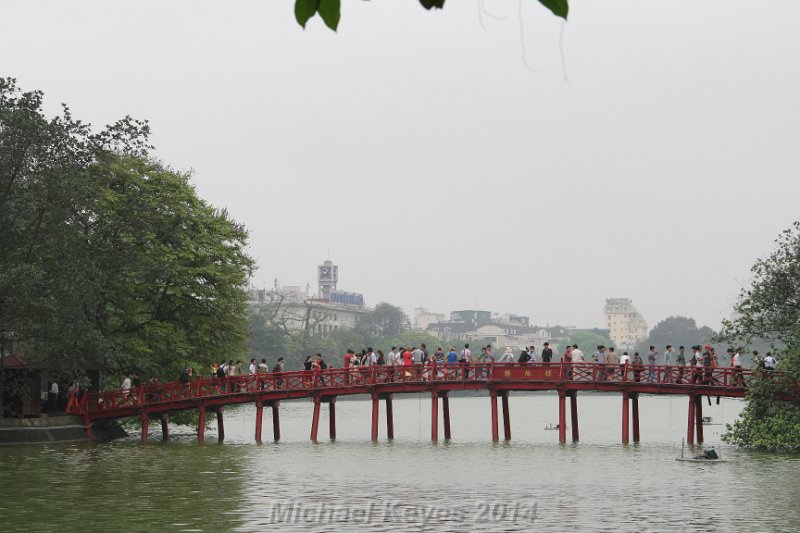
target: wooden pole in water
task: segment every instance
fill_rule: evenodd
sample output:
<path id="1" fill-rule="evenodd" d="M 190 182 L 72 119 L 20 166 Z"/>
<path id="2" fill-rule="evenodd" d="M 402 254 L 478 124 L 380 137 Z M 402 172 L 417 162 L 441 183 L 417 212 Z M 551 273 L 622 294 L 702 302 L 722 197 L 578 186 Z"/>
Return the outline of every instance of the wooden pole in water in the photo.
<path id="1" fill-rule="evenodd" d="M 256 443 L 261 444 L 262 440 L 262 431 L 263 409 L 263 403 L 260 399 L 256 403 L 256 416 L 255 435 L 255 439 Z"/>
<path id="2" fill-rule="evenodd" d="M 205 406 L 201 405 L 198 410 L 199 419 L 198 420 L 198 430 L 197 428 L 198 444 L 204 444 L 204 436 L 206 420 L 206 411 Z"/>
<path id="3" fill-rule="evenodd" d="M 490 393 L 491 413 L 491 420 L 492 442 L 499 442 L 498 418 L 497 397 L 496 393 L 493 389 Z"/>
<path id="4" fill-rule="evenodd" d="M 694 443 L 695 414 L 695 395 L 689 395 L 688 418 L 687 435 L 686 440 L 689 445 L 693 445 Z"/>
<path id="5" fill-rule="evenodd" d="M 372 393 L 372 417 L 371 436 L 371 440 L 376 443 L 378 439 L 379 408 L 379 397 L 377 393 Z"/>
<path id="6" fill-rule="evenodd" d="M 579 440 L 578 409 L 577 406 L 577 391 L 572 391 L 570 397 L 571 417 L 572 429 L 571 427 L 572 435 L 572 442 L 578 442 Z"/>
<path id="7" fill-rule="evenodd" d="M 449 403 L 449 392 L 443 392 L 442 401 L 444 429 L 444 435 L 446 440 L 450 440 L 451 438 L 450 418 Z"/>
<path id="8" fill-rule="evenodd" d="M 633 441 L 637 444 L 640 440 L 639 419 L 639 414 L 638 393 L 631 393 L 630 395 L 632 410 L 633 437 Z"/>
<path id="9" fill-rule="evenodd" d="M 276 400 L 272 404 L 272 409 L 273 431 L 274 441 L 277 442 L 279 441 L 281 437 L 279 408 L 280 402 Z"/>
<path id="10" fill-rule="evenodd" d="M 166 414 L 162 414 L 161 419 L 162 441 L 168 441 L 169 439 L 168 418 L 168 414 L 164 413 Z"/>
<path id="11" fill-rule="evenodd" d="M 439 409 L 438 393 L 433 390 L 432 395 L 431 428 L 431 442 L 438 442 L 438 407 Z"/>
<path id="12" fill-rule="evenodd" d="M 393 410 L 392 397 L 391 395 L 387 395 L 385 402 L 387 429 L 387 439 L 394 439 L 393 420 Z"/>
<path id="13" fill-rule="evenodd" d="M 329 400 L 329 437 L 332 441 L 336 439 L 336 413 L 335 409 L 336 403 L 336 398 L 332 396 Z"/>
<path id="14" fill-rule="evenodd" d="M 702 396 L 699 395 L 695 397 L 696 399 L 695 415 L 696 417 L 696 432 L 697 440 L 698 444 L 702 444 L 704 441 L 702 420 L 703 416 Z"/>
<path id="15" fill-rule="evenodd" d="M 503 422 L 504 424 L 504 437 L 506 441 L 511 440 L 510 416 L 509 401 L 508 396 L 510 392 L 506 391 L 502 395 Z"/>
<path id="16" fill-rule="evenodd" d="M 147 444 L 149 429 L 149 416 L 146 412 L 142 412 L 140 416 L 141 422 L 141 440 L 142 444 Z"/>
<path id="17" fill-rule="evenodd" d="M 317 443 L 318 430 L 320 413 L 320 399 L 318 395 L 313 398 L 313 410 L 311 431 L 310 438 L 312 442 Z"/>
<path id="18" fill-rule="evenodd" d="M 629 428 L 630 424 L 629 419 L 629 394 L 627 391 L 623 391 L 622 396 L 622 443 L 627 445 L 629 442 Z"/>
<path id="19" fill-rule="evenodd" d="M 559 443 L 564 444 L 566 441 L 566 393 L 562 389 L 559 393 Z"/>
<path id="20" fill-rule="evenodd" d="M 224 416 L 223 418 L 224 408 L 219 406 L 217 409 L 217 415 L 218 437 L 218 443 L 223 443 L 225 438 L 224 425 Z"/>

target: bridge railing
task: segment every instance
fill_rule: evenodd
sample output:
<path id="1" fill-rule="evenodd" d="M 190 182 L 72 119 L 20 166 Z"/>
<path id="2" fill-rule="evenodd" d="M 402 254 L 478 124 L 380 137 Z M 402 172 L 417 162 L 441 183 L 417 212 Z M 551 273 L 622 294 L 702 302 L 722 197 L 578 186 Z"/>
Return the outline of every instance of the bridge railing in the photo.
<path id="1" fill-rule="evenodd" d="M 182 401 L 228 395 L 248 394 L 267 391 L 298 392 L 311 392 L 329 389 L 356 388 L 393 383 L 448 383 L 533 381 L 556 382 L 567 381 L 589 383 L 623 383 L 688 384 L 735 388 L 744 388 L 755 371 L 724 367 L 719 368 L 653 365 L 603 365 L 595 363 L 478 363 L 437 365 L 431 362 L 426 364 L 402 365 L 360 366 L 307 371 L 297 371 L 237 376 L 204 378 L 191 380 L 187 383 L 175 382 L 151 385 L 128 390 L 121 389 L 85 394 L 77 401 L 70 401 L 68 412 L 83 413 L 171 403 Z"/>

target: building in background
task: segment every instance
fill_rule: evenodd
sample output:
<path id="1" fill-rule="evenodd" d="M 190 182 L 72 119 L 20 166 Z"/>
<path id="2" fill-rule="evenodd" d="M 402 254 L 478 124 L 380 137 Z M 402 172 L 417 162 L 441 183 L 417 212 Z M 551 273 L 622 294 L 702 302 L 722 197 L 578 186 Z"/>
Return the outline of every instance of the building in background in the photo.
<path id="1" fill-rule="evenodd" d="M 338 290 L 338 266 L 327 260 L 317 267 L 317 281 L 319 293 L 310 295 L 310 286 L 306 285 L 304 290 L 298 286 L 279 286 L 277 278 L 272 289 L 256 289 L 251 287 L 248 291 L 249 305 L 260 308 L 269 324 L 290 331 L 308 329 L 315 333 L 327 333 L 341 329 L 352 329 L 358 324 L 361 317 L 371 310 L 366 306 L 363 294 Z"/>
<path id="2" fill-rule="evenodd" d="M 535 346 L 540 350 L 544 342 L 549 342 L 555 350 L 560 340 L 569 335 L 569 329 L 558 326 L 554 327 L 531 325 L 529 317 L 520 315 L 494 313 L 483 310 L 456 310 L 451 313 L 449 320 L 430 323 L 427 328 L 428 332 L 445 342 L 450 344 L 466 342 L 479 346 L 490 344 L 496 348 L 512 347 L 516 351 L 525 346 Z"/>
<path id="3" fill-rule="evenodd" d="M 445 313 L 438 313 L 430 312 L 425 308 L 416 306 L 414 316 L 414 329 L 422 331 L 427 330 L 430 324 L 445 321 Z"/>
<path id="4" fill-rule="evenodd" d="M 647 323 L 643 316 L 634 306 L 630 298 L 607 298 L 604 311 L 606 321 L 606 325 L 610 331 L 609 337 L 616 347 L 621 350 L 633 350 L 638 341 L 648 338 L 648 328 Z"/>

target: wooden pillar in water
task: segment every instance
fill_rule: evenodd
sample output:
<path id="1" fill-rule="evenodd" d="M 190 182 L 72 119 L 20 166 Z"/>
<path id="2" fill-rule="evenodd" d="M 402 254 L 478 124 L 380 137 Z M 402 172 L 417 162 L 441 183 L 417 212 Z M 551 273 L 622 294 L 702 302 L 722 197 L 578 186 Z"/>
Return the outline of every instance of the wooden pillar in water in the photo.
<path id="1" fill-rule="evenodd" d="M 262 431 L 263 409 L 263 402 L 259 399 L 256 403 L 256 414 L 255 435 L 255 439 L 256 443 L 261 444 L 262 440 Z"/>
<path id="2" fill-rule="evenodd" d="M 336 414 L 335 410 L 336 402 L 336 398 L 332 396 L 329 400 L 329 437 L 332 441 L 336 439 Z"/>
<path id="3" fill-rule="evenodd" d="M 83 415 L 82 420 L 87 436 L 90 441 L 93 440 L 93 426 L 92 422 L 88 416 L 89 415 Z"/>
<path id="4" fill-rule="evenodd" d="M 433 390 L 431 400 L 432 400 L 431 423 L 431 442 L 438 442 L 438 412 L 439 406 L 438 393 Z"/>
<path id="5" fill-rule="evenodd" d="M 450 418 L 449 403 L 449 393 L 444 391 L 442 398 L 443 417 L 444 427 L 444 436 L 446 440 L 450 440 L 451 438 Z"/>
<path id="6" fill-rule="evenodd" d="M 579 438 L 578 412 L 577 399 L 577 391 L 572 391 L 570 397 L 571 419 L 572 428 L 571 429 L 573 442 L 578 442 Z"/>
<path id="7" fill-rule="evenodd" d="M 318 430 L 320 413 L 320 400 L 319 396 L 314 396 L 313 401 L 313 410 L 311 431 L 310 438 L 312 442 L 317 443 Z"/>
<path id="8" fill-rule="evenodd" d="M 204 436 L 206 420 L 206 410 L 205 406 L 201 405 L 198 410 L 198 416 L 199 414 L 197 434 L 198 438 L 198 444 L 204 444 Z"/>
<path id="9" fill-rule="evenodd" d="M 559 391 L 559 443 L 564 444 L 566 441 L 566 395 L 565 391 Z"/>
<path id="10" fill-rule="evenodd" d="M 168 441 L 169 439 L 168 418 L 168 414 L 164 413 L 161 417 L 161 421 L 162 441 Z"/>
<path id="11" fill-rule="evenodd" d="M 623 391 L 622 396 L 623 403 L 622 406 L 622 444 L 629 444 L 629 428 L 630 424 L 629 417 L 629 394 L 627 391 Z"/>
<path id="12" fill-rule="evenodd" d="M 687 444 L 692 445 L 694 444 L 695 413 L 696 397 L 693 395 L 689 395 L 688 417 L 687 436 Z"/>
<path id="13" fill-rule="evenodd" d="M 223 416 L 224 408 L 220 406 L 217 410 L 217 415 L 218 437 L 218 443 L 223 443 L 225 438 L 224 425 L 224 418 Z"/>
<path id="14" fill-rule="evenodd" d="M 376 443 L 378 439 L 379 408 L 379 397 L 377 393 L 373 393 L 372 398 L 372 415 L 371 436 L 371 440 Z"/>
<path id="15" fill-rule="evenodd" d="M 506 391 L 501 395 L 502 399 L 503 420 L 504 426 L 504 438 L 506 441 L 511 440 L 510 415 L 509 402 L 508 396 L 510 392 Z"/>
<path id="16" fill-rule="evenodd" d="M 638 397 L 638 393 L 632 393 L 630 396 L 631 400 L 632 414 L 633 436 L 633 440 L 636 444 L 640 441 L 639 420 L 639 412 Z"/>
<path id="17" fill-rule="evenodd" d="M 276 400 L 272 404 L 272 409 L 273 431 L 274 441 L 278 442 L 281 439 L 279 408 L 280 402 Z"/>
<path id="18" fill-rule="evenodd" d="M 696 429 L 697 443 L 701 445 L 704 441 L 702 420 L 703 416 L 702 395 L 695 396 L 696 404 L 695 410 L 696 422 Z"/>
<path id="19" fill-rule="evenodd" d="M 387 438 L 391 440 L 394 438 L 393 421 L 393 411 L 392 396 L 388 394 L 385 399 L 386 416 L 387 430 Z"/>
<path id="20" fill-rule="evenodd" d="M 147 444 L 148 439 L 149 427 L 149 416 L 146 412 L 142 412 L 140 416 L 141 424 L 141 438 L 142 444 Z"/>
<path id="21" fill-rule="evenodd" d="M 490 391 L 491 415 L 491 420 L 492 442 L 499 442 L 498 418 L 497 397 L 496 390 Z"/>

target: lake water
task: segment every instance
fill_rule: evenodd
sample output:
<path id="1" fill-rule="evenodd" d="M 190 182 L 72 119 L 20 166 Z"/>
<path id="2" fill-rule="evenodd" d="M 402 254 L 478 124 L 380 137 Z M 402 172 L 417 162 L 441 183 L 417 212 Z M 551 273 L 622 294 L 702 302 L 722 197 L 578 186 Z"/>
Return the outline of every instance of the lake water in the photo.
<path id="1" fill-rule="evenodd" d="M 215 442 L 215 425 L 207 432 L 205 446 L 198 446 L 191 428 L 172 428 L 172 441 L 162 444 L 155 430 L 148 445 L 142 447 L 137 436 L 109 443 L 0 447 L 0 531 L 492 531 L 648 531 L 771 532 L 800 530 L 800 456 L 770 454 L 720 447 L 721 425 L 705 426 L 706 445 L 716 445 L 727 463 L 697 464 L 676 461 L 686 429 L 687 398 L 640 396 L 641 444 L 620 445 L 621 396 L 588 393 L 579 397 L 581 443 L 558 445 L 558 431 L 544 431 L 546 425 L 557 421 L 557 395 L 510 396 L 512 442 L 491 443 L 489 397 L 451 397 L 452 442 L 430 443 L 430 398 L 414 396 L 394 397 L 395 441 L 387 442 L 382 401 L 380 442 L 370 443 L 370 401 L 337 401 L 337 441 L 327 441 L 327 405 L 323 404 L 318 445 L 308 442 L 312 405 L 308 400 L 281 404 L 282 442 L 271 443 L 270 409 L 264 409 L 264 445 L 253 443 L 255 408 L 251 405 L 227 409 L 225 415 L 226 443 Z M 718 423 L 734 421 L 743 402 L 723 399 L 720 405 L 704 403 L 704 413 Z"/>

